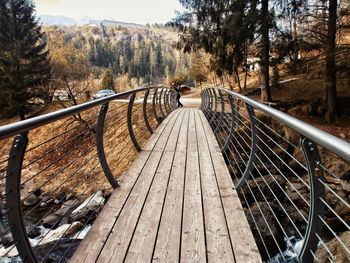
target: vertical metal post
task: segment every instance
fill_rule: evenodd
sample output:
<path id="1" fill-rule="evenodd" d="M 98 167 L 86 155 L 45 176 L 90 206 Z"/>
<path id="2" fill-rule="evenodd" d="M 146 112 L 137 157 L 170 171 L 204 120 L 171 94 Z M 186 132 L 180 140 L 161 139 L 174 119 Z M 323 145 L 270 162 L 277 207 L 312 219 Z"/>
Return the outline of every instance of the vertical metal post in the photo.
<path id="1" fill-rule="evenodd" d="M 254 167 L 254 164 L 257 158 L 256 153 L 257 155 L 258 143 L 258 139 L 257 134 L 258 136 L 258 130 L 256 126 L 257 124 L 256 122 L 254 109 L 251 105 L 247 104 L 246 103 L 246 108 L 249 115 L 250 122 L 251 128 L 251 141 L 252 139 L 251 145 L 251 149 L 249 159 L 245 170 L 242 176 L 239 180 L 235 187 L 237 191 L 240 191 L 241 187 L 245 184 L 246 180 L 251 176 L 251 173 Z"/>
<path id="2" fill-rule="evenodd" d="M 203 111 L 204 107 L 203 108 L 204 104 L 204 99 L 203 92 L 202 90 L 200 94 L 201 100 L 200 110 Z"/>
<path id="3" fill-rule="evenodd" d="M 228 148 L 229 144 L 231 141 L 233 137 L 234 132 L 236 125 L 236 119 L 234 118 L 235 114 L 234 112 L 235 110 L 234 99 L 233 101 L 232 95 L 228 94 L 229 102 L 230 102 L 231 114 L 231 125 L 229 134 L 224 144 L 224 145 L 221 150 L 221 151 L 224 156 Z"/>
<path id="4" fill-rule="evenodd" d="M 171 102 L 172 106 L 172 110 L 175 110 L 177 108 L 176 101 L 176 94 L 173 90 L 172 92 L 172 101 Z"/>
<path id="5" fill-rule="evenodd" d="M 217 110 L 218 103 L 217 100 L 217 95 L 214 88 L 210 90 L 213 92 L 211 92 L 213 100 L 213 104 L 214 108 L 213 108 L 211 120 L 209 122 L 213 129 L 214 129 L 215 125 Z"/>
<path id="6" fill-rule="evenodd" d="M 163 110 L 162 105 L 162 98 L 163 100 L 162 96 L 163 98 L 164 89 L 162 88 L 160 93 L 159 100 L 159 104 L 161 113 L 163 117 L 163 119 L 166 117 Z"/>
<path id="7" fill-rule="evenodd" d="M 206 92 L 206 103 L 205 112 L 204 112 L 207 119 L 209 118 L 209 116 L 211 108 L 211 100 L 209 90 L 211 89 L 207 89 L 205 90 Z"/>
<path id="8" fill-rule="evenodd" d="M 166 90 L 164 96 L 164 104 L 166 112 L 166 116 L 168 116 L 171 111 L 169 108 L 169 90 Z"/>
<path id="9" fill-rule="evenodd" d="M 113 174 L 110 169 L 106 158 L 104 147 L 104 139 L 103 141 L 104 127 L 105 121 L 109 106 L 109 103 L 107 103 L 102 105 L 99 115 L 97 124 L 96 135 L 96 143 L 98 158 L 105 175 L 107 179 L 111 185 L 114 189 L 118 187 L 119 185 L 117 181 L 114 177 Z"/>
<path id="10" fill-rule="evenodd" d="M 325 186 L 320 182 L 324 182 L 324 176 L 322 170 L 318 168 L 319 163 L 320 165 L 321 160 L 317 146 L 315 143 L 307 138 L 303 138 L 301 142 L 304 154 L 307 164 L 309 177 L 310 187 L 310 206 L 308 218 L 308 223 L 305 236 L 304 237 L 304 241 L 299 257 L 299 262 L 305 263 L 308 262 L 313 262 L 314 260 L 312 253 L 315 253 L 318 245 L 319 240 L 316 234 L 321 233 L 322 229 L 322 222 L 320 218 L 323 218 L 325 214 L 325 206 L 321 199 L 325 200 Z"/>
<path id="11" fill-rule="evenodd" d="M 214 135 L 217 132 L 222 124 L 225 113 L 225 102 L 224 97 L 221 90 L 218 90 L 221 101 L 221 112 L 220 117 L 217 123 L 217 125 L 214 131 Z"/>
<path id="12" fill-rule="evenodd" d="M 20 195 L 21 181 L 21 174 L 23 161 L 28 141 L 27 134 L 16 136 L 12 145 L 10 152 L 7 170 L 6 187 L 6 192 L 8 193 L 6 196 L 6 204 L 5 206 L 8 211 L 8 222 L 12 225 L 11 229 L 11 233 L 13 237 L 15 243 L 17 243 L 16 247 L 21 258 L 23 262 L 36 263 L 37 261 L 30 244 L 26 231 L 21 210 L 21 199 Z"/>
<path id="13" fill-rule="evenodd" d="M 153 95 L 152 103 L 152 107 L 153 113 L 155 118 L 159 125 L 162 121 L 162 120 L 157 114 L 156 106 L 158 99 L 157 100 L 158 92 L 158 88 L 156 88 Z"/>
<path id="14" fill-rule="evenodd" d="M 147 111 L 148 99 L 150 91 L 151 90 L 147 90 L 144 96 L 143 107 L 143 115 L 145 124 L 150 133 L 153 134 L 153 130 L 149 122 L 148 117 Z"/>
<path id="15" fill-rule="evenodd" d="M 134 145 L 134 146 L 138 152 L 141 152 L 142 150 L 135 136 L 132 124 L 132 116 L 134 101 L 135 101 L 136 93 L 133 93 L 130 97 L 128 107 L 127 118 L 129 135 Z"/>

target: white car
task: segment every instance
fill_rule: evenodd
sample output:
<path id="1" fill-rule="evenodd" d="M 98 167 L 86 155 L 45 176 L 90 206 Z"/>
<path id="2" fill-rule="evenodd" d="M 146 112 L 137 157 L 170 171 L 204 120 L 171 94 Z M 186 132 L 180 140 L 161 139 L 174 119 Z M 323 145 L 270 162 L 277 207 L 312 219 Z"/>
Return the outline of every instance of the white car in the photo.
<path id="1" fill-rule="evenodd" d="M 65 90 L 55 90 L 54 95 L 53 93 L 52 101 L 67 101 L 69 100 L 69 96 L 67 91 Z"/>
<path id="2" fill-rule="evenodd" d="M 95 94 L 93 95 L 93 99 L 99 99 L 105 97 L 112 96 L 110 95 L 115 95 L 116 93 L 112 90 L 101 90 L 99 91 Z"/>

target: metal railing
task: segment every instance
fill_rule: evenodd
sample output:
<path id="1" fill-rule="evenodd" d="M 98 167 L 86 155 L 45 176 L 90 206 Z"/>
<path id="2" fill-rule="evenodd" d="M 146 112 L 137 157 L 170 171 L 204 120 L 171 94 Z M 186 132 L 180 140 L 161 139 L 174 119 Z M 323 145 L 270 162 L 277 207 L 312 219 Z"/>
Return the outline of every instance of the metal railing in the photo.
<path id="1" fill-rule="evenodd" d="M 241 95 L 222 88 L 209 88 L 201 92 L 202 102 L 201 108 L 210 124 L 216 136 L 232 177 L 263 259 L 270 262 L 315 262 L 334 262 L 350 262 L 350 164 L 350 144 L 282 112 Z"/>
<path id="2" fill-rule="evenodd" d="M 128 167 L 136 157 L 138 152 L 162 120 L 176 108 L 176 93 L 170 89 L 161 87 L 150 87 L 133 90 L 82 104 L 16 123 L 0 127 L 0 207 L 1 211 L 0 240 L 0 257 L 18 262 L 67 262 L 88 231 L 112 192 L 118 185 L 118 178 Z"/>

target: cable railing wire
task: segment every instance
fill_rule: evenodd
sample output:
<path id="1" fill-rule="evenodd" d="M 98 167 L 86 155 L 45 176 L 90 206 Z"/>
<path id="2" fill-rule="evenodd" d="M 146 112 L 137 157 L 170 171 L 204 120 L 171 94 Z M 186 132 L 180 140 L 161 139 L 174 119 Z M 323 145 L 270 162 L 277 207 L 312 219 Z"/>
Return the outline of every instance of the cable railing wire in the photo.
<path id="1" fill-rule="evenodd" d="M 336 257 L 334 248 L 329 246 L 329 242 L 337 242 L 350 261 L 348 244 L 340 235 L 350 230 L 346 212 L 350 207 L 349 201 L 339 187 L 346 187 L 346 182 L 342 183 L 342 178 L 322 161 L 337 160 L 350 163 L 350 144 L 275 109 L 257 102 L 240 94 L 221 88 L 213 88 L 204 89 L 201 94 L 202 100 L 201 109 L 213 130 L 233 179 L 234 183 L 244 180 L 243 185 L 236 189 L 242 199 L 248 217 L 252 218 L 252 227 L 256 232 L 255 238 L 260 240 L 260 252 L 265 255 L 267 261 L 283 261 L 292 254 L 301 262 L 310 262 L 319 257 L 318 253 L 326 253 L 329 260 L 333 262 Z M 264 233 L 259 230 L 261 224 L 275 224 L 280 230 L 285 240 L 296 234 L 296 241 L 300 243 L 301 248 L 289 247 L 288 253 L 282 250 L 283 244 L 277 244 L 279 249 L 276 256 L 273 247 L 265 244 Z M 254 219 L 254 213 L 259 213 L 261 221 Z M 270 202 L 275 203 L 280 211 L 276 212 Z M 260 207 L 259 202 L 265 203 L 264 209 Z M 270 213 L 272 217 L 267 218 L 264 213 Z M 253 204 L 258 211 L 252 212 Z M 253 109 L 253 115 L 248 111 Z M 340 206 L 345 208 L 340 212 Z"/>
<path id="2" fill-rule="evenodd" d="M 76 249 L 73 240 L 81 240 L 80 234 L 91 226 L 116 185 L 112 184 L 128 167 L 137 155 L 135 142 L 143 146 L 151 134 L 150 126 L 154 130 L 165 117 L 169 115 L 176 107 L 172 98 L 172 91 L 167 88 L 155 87 L 137 89 L 75 106 L 30 119 L 21 122 L 0 127 L 0 139 L 9 141 L 13 135 L 22 140 L 28 140 L 23 151 L 24 158 L 21 163 L 16 163 L 22 170 L 20 184 L 23 190 L 18 191 L 21 199 L 10 203 L 6 203 L 1 215 L 3 217 L 13 216 L 14 210 L 21 210 L 23 216 L 17 220 L 23 222 L 24 229 L 17 225 L 7 224 L 0 235 L 11 235 L 15 238 L 3 257 L 15 254 L 22 258 L 25 262 L 45 262 L 53 258 L 60 262 L 66 262 Z M 1 177 L 6 186 L 7 180 L 18 180 L 13 175 L 9 176 L 5 171 L 7 164 L 12 164 L 15 157 L 0 157 L 2 168 L 5 172 Z M 86 215 L 84 210 L 90 209 L 89 204 L 101 191 L 104 193 L 100 203 Z M 8 201 L 17 191 L 16 189 L 4 190 L 2 189 L 1 199 Z M 63 225 L 67 226 L 60 235 L 55 237 L 51 243 L 47 243 L 57 229 Z M 57 222 L 43 226 L 43 222 L 51 215 L 56 215 Z M 106 162 L 102 163 L 101 154 L 96 148 L 101 142 L 101 138 L 104 143 L 102 147 Z M 72 242 L 65 246 L 59 258 L 55 253 L 65 241 Z M 78 231 L 74 230 L 74 235 L 65 235 L 73 229 L 73 224 L 82 224 Z M 32 133 L 34 129 L 36 134 L 41 133 L 46 129 L 45 138 L 39 138 Z M 137 100 L 133 101 L 124 98 L 138 93 Z M 150 96 L 155 95 L 153 90 L 158 90 L 157 100 L 153 100 Z M 22 237 L 18 240 L 12 235 L 21 232 Z M 134 142 L 130 134 L 130 126 L 134 129 Z M 71 213 L 83 204 L 85 205 L 76 214 Z M 20 244 L 26 240 L 30 246 L 25 248 Z M 134 104 L 133 111 L 126 111 L 132 102 Z M 34 197 L 39 200 L 34 203 L 26 206 Z M 113 179 L 107 176 L 108 169 Z M 73 116 L 79 113 L 79 120 Z M 9 144 L 8 148 L 13 150 L 13 146 Z M 147 94 L 148 98 L 141 99 Z M 47 126 L 56 122 L 53 126 Z M 39 228 L 39 234 L 35 234 Z M 44 126 L 48 128 L 39 129 Z M 22 137 L 16 136 L 22 134 Z"/>

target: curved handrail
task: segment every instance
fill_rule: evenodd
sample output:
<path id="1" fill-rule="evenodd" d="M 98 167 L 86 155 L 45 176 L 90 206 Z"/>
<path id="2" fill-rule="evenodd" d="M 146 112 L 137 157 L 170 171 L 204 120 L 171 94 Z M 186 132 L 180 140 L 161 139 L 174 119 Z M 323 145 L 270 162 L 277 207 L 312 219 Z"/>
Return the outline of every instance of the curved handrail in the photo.
<path id="1" fill-rule="evenodd" d="M 157 87 L 141 88 L 128 91 L 22 121 L 0 127 L 0 140 L 6 142 L 2 146 L 9 143 L 7 139 L 15 135 L 8 158 L 1 156 L 0 165 L 0 176 L 6 183 L 0 194 L 0 199 L 5 201 L 3 207 L 1 202 L 0 217 L 6 224 L 0 230 L 0 239 L 5 240 L 7 235 L 12 235 L 13 241 L 9 242 L 9 248 L 5 255 L 16 248 L 19 255 L 24 262 L 38 263 L 36 247 L 45 240 L 46 236 L 58 226 L 56 223 L 45 223 L 48 217 L 58 217 L 58 222 L 69 219 L 73 222 L 80 222 L 79 218 L 92 202 L 93 211 L 89 211 L 88 218 L 84 218 L 84 225 L 81 231 L 91 222 L 91 218 L 99 212 L 105 201 L 105 197 L 93 198 L 100 193 L 119 186 L 117 178 L 126 169 L 128 164 L 136 154 L 132 147 L 141 152 L 141 146 L 153 131 L 152 126 L 164 119 L 159 119 L 156 112 L 151 110 L 156 108 L 156 103 L 161 110 L 163 103 L 168 114 L 175 109 L 175 101 L 168 101 L 166 95 L 171 93 L 167 87 Z M 35 138 L 34 144 L 28 147 L 32 135 L 29 131 L 57 121 L 65 120 L 72 116 L 83 111 L 87 111 L 83 122 L 76 123 L 70 127 L 71 123 L 67 122 L 64 131 L 49 133 L 47 139 Z M 66 186 L 72 196 L 77 195 L 75 201 L 62 204 L 69 199 L 65 196 L 54 200 L 55 205 L 37 219 L 29 226 L 26 220 L 37 209 L 41 209 L 42 201 L 45 206 L 47 196 L 42 196 L 43 191 L 53 196 L 63 191 Z M 29 239 L 36 227 L 45 224 L 50 225 L 37 244 L 33 246 L 34 241 Z M 51 244 L 42 262 L 46 262 L 50 254 L 67 232 L 73 225 L 72 223 L 57 240 Z M 151 90 L 160 90 L 165 98 L 147 100 Z M 27 183 L 34 188 L 27 192 L 20 191 Z M 81 204 L 81 199 L 94 192 L 93 195 Z M 142 95 L 143 99 L 135 100 L 138 93 Z M 33 203 L 26 203 L 31 197 L 35 199 Z M 70 244 L 63 256 L 72 248 Z M 66 213 L 74 213 L 78 209 L 73 216 Z M 143 133 L 148 129 L 150 133 Z M 56 124 L 61 126 L 61 121 Z M 1 248 L 6 245 L 0 244 Z M 128 100 L 118 100 L 128 98 Z"/>
<path id="2" fill-rule="evenodd" d="M 296 118 L 285 113 L 263 104 L 256 101 L 238 93 L 230 91 L 226 89 L 222 88 L 217 88 L 222 91 L 231 95 L 261 111 L 267 115 L 296 131 L 320 145 L 333 152 L 344 159 L 350 162 L 350 144 L 334 136 L 319 129 Z"/>
<path id="3" fill-rule="evenodd" d="M 5 125 L 0 127 L 0 139 L 4 139 L 23 132 L 27 131 L 58 120 L 71 115 L 99 106 L 111 101 L 124 98 L 135 93 L 141 92 L 158 88 L 160 87 L 147 87 L 131 90 L 126 92 L 120 93 L 107 97 L 88 102 L 65 109 L 43 115 L 29 119 L 25 120 L 12 124 Z"/>
<path id="4" fill-rule="evenodd" d="M 350 166 L 350 144 L 336 137 L 278 110 L 237 93 L 221 88 L 213 88 L 204 89 L 201 94 L 202 100 L 201 109 L 209 122 L 213 123 L 217 122 L 219 126 L 211 125 L 232 176 L 234 185 L 241 199 L 251 226 L 260 251 L 265 261 L 285 262 L 292 253 L 297 262 L 313 262 L 319 250 L 323 248 L 329 259 L 335 259 L 334 250 L 328 248 L 327 242 L 331 242 L 333 248 L 335 241 L 350 258 L 350 248 L 341 232 L 350 231 L 350 226 L 347 220 L 350 204 L 346 194 L 346 182 L 342 182 L 348 173 L 339 175 L 339 168 L 347 171 L 346 165 Z M 215 90 L 218 90 L 222 105 L 221 114 L 217 113 L 217 107 L 213 107 L 213 99 L 217 100 Z M 234 102 L 245 104 L 246 109 L 236 110 L 234 106 Z M 288 253 L 283 251 L 285 245 L 280 243 L 282 235 L 282 242 L 287 242 Z M 340 167 L 333 169 L 335 161 L 340 162 Z M 298 246 L 289 241 L 294 238 L 299 242 Z M 232 110 L 224 114 L 225 107 Z M 340 189 L 336 185 L 341 185 L 345 190 Z M 262 114 L 255 116 L 254 111 Z M 288 135 L 290 129 L 295 132 Z M 322 146 L 322 153 L 317 147 Z M 265 229 L 263 234 L 259 228 Z M 327 163 L 323 164 L 324 159 Z"/>

